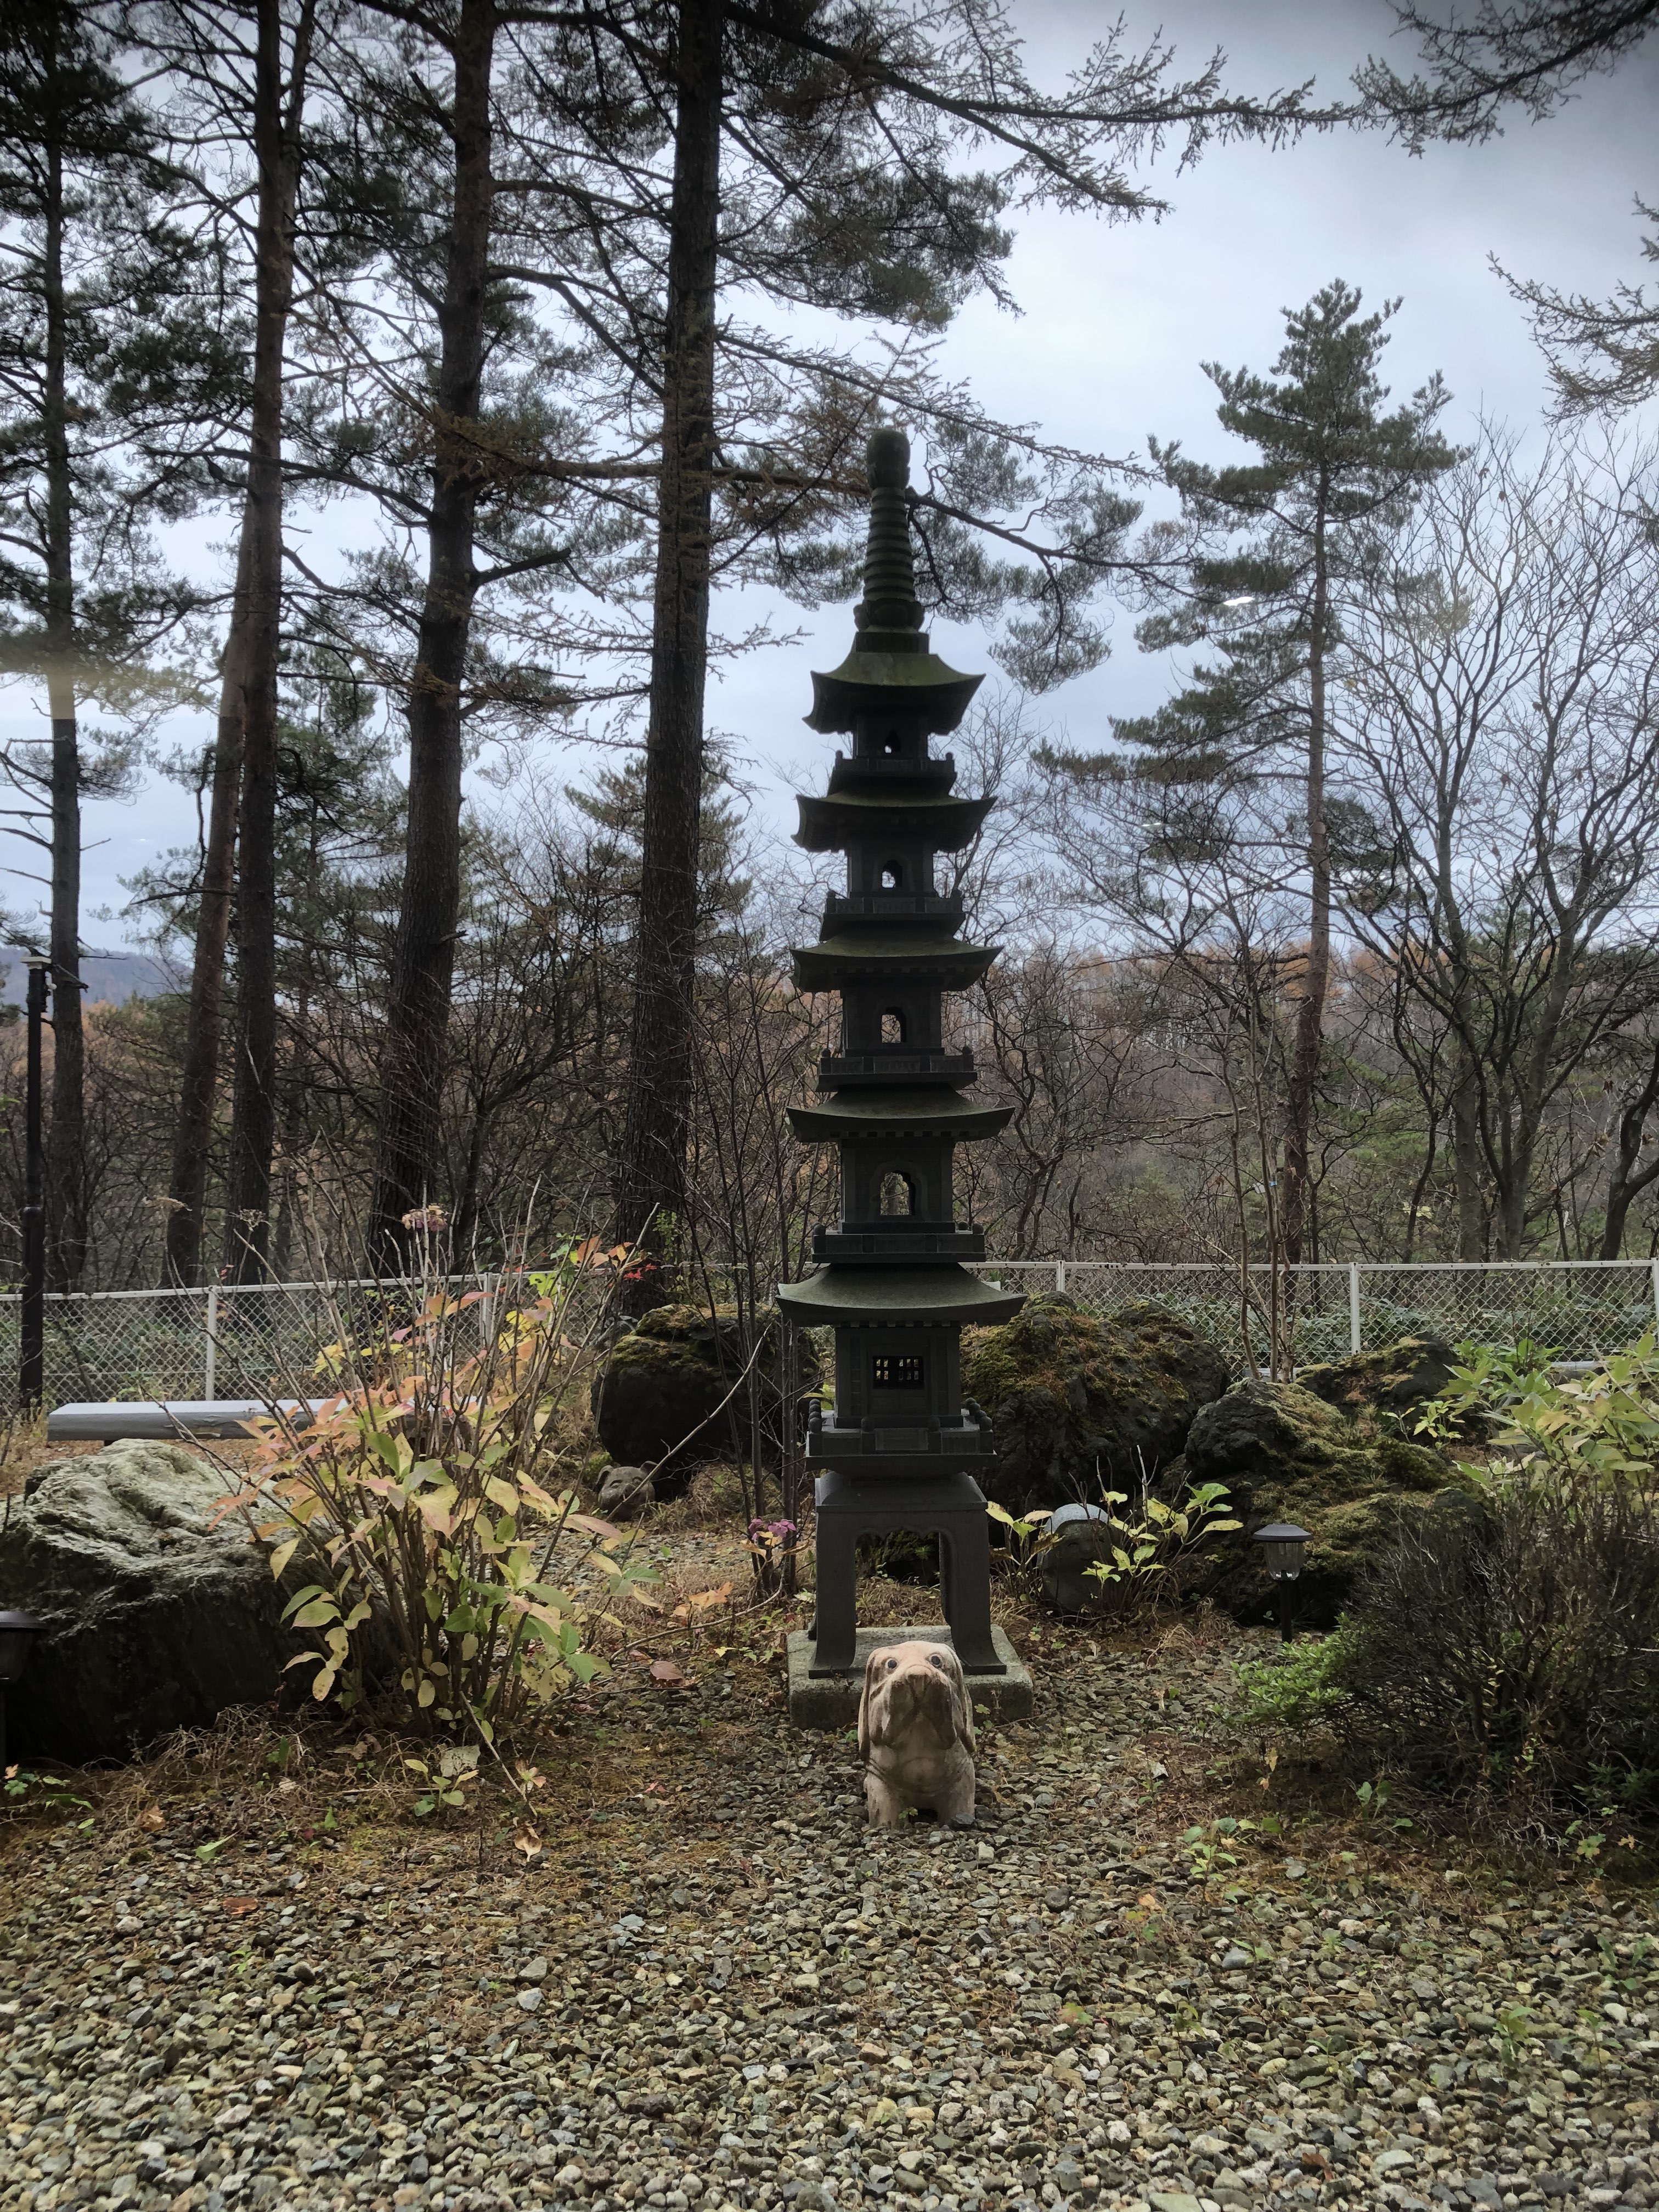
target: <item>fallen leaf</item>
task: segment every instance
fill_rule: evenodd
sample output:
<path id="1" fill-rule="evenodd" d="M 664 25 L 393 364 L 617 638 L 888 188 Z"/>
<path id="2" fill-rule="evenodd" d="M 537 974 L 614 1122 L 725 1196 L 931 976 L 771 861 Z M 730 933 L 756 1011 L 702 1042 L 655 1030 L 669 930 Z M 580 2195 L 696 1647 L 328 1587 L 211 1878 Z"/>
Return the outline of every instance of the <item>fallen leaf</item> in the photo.
<path id="1" fill-rule="evenodd" d="M 242 1917 L 258 1911 L 258 1899 L 247 1896 L 225 1896 L 221 1899 L 222 1909 L 234 1917 Z"/>
<path id="2" fill-rule="evenodd" d="M 514 1838 L 514 1846 L 529 1862 L 542 1855 L 543 1848 L 541 1838 L 532 1829 L 526 1826 L 520 1828 Z"/>
<path id="3" fill-rule="evenodd" d="M 684 1674 L 676 1662 L 667 1657 L 653 1662 L 649 1670 L 652 1679 L 668 1686 L 690 1686 L 690 1679 Z"/>
<path id="4" fill-rule="evenodd" d="M 136 1825 L 141 1828 L 152 1832 L 161 1832 L 167 1826 L 166 1819 L 158 1805 L 147 1806 L 138 1815 Z"/>
<path id="5" fill-rule="evenodd" d="M 688 1622 L 696 1613 L 723 1604 L 731 1597 L 732 1585 L 728 1582 L 711 1589 L 690 1594 L 672 1612 L 671 1619 Z"/>

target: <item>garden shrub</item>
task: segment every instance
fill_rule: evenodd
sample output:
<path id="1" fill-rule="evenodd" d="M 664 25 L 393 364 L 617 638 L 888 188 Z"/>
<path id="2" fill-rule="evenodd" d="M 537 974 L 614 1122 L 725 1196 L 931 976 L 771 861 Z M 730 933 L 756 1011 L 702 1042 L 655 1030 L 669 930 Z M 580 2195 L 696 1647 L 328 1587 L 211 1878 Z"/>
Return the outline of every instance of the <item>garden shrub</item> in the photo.
<path id="1" fill-rule="evenodd" d="M 502 1308 L 481 1328 L 478 1291 L 453 1297 L 438 1276 L 369 1334 L 343 1333 L 328 1357 L 337 1392 L 304 1429 L 272 1407 L 238 1503 L 270 1543 L 277 1576 L 298 1553 L 311 1576 L 288 1608 L 298 1628 L 316 1632 L 319 1644 L 291 1664 L 311 1663 L 313 1696 L 356 1703 L 379 1649 L 405 1720 L 424 1734 L 441 1730 L 491 1743 L 521 1723 L 535 1706 L 598 1671 L 592 1632 L 617 1593 L 649 1578 L 627 1558 L 620 1532 L 580 1510 L 575 1488 L 589 1443 L 579 1417 L 610 1313 L 617 1255 L 570 1246 L 553 1265 L 496 1290 Z"/>
<path id="2" fill-rule="evenodd" d="M 1659 1814 L 1659 1355 L 1650 1335 L 1584 1374 L 1560 1375 L 1547 1350 L 1525 1343 L 1507 1352 L 1464 1345 L 1449 1383 L 1418 1418 L 1419 1431 L 1444 1440 L 1481 1438 L 1487 1455 L 1462 1464 L 1466 1493 L 1447 1492 L 1408 1522 L 1370 1566 L 1335 1633 L 1242 1669 L 1246 1724 L 1328 1735 L 1357 1771 L 1391 1772 L 1429 1792 L 1461 1797 L 1500 1812 L 1505 1826 L 1559 1833 L 1577 1809 Z"/>

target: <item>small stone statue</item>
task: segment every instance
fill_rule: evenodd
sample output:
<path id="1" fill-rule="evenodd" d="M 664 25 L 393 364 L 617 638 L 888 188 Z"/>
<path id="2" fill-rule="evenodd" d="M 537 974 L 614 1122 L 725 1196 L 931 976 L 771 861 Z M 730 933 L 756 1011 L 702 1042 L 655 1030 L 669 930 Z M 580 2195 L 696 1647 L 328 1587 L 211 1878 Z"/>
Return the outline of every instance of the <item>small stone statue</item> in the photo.
<path id="1" fill-rule="evenodd" d="M 641 1468 L 613 1465 L 605 1470 L 599 1490 L 599 1504 L 601 1514 L 614 1522 L 639 1518 L 655 1504 L 655 1489 L 650 1475 Z"/>
<path id="2" fill-rule="evenodd" d="M 930 1808 L 939 1820 L 958 1826 L 971 1826 L 975 1814 L 975 1733 L 971 1703 L 960 1662 L 950 1646 L 922 1639 L 877 1647 L 866 1666 L 859 1717 L 859 1750 L 866 1767 L 865 1790 L 870 1826 L 883 1828 L 900 1827 L 911 1811 Z"/>

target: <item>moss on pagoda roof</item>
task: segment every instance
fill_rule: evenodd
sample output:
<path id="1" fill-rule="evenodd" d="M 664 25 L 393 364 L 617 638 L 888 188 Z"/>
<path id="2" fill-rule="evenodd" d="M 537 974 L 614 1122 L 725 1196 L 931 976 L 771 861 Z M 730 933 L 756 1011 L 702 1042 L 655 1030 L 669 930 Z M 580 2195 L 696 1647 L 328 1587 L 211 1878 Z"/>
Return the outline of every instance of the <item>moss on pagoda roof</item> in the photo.
<path id="1" fill-rule="evenodd" d="M 803 1327 L 866 1325 L 996 1325 L 1012 1317 L 1024 1304 L 1024 1292 L 1005 1291 L 951 1262 L 932 1267 L 885 1267 L 865 1268 L 839 1263 L 824 1267 L 800 1282 L 779 1285 L 778 1300 L 790 1319 Z"/>
<path id="2" fill-rule="evenodd" d="M 935 851 L 954 851 L 964 848 L 977 833 L 995 801 L 989 797 L 970 798 L 921 793 L 909 797 L 884 793 L 851 791 L 799 797 L 799 824 L 793 841 L 810 851 L 845 850 L 850 840 L 920 839 Z"/>
<path id="3" fill-rule="evenodd" d="M 837 1093 L 817 1103 L 787 1109 L 793 1131 L 799 1139 L 808 1142 L 910 1133 L 970 1141 L 994 1135 L 1006 1127 L 1012 1114 L 1012 1106 L 983 1106 L 969 1103 L 949 1090 L 917 1088 L 885 1091 Z"/>
<path id="4" fill-rule="evenodd" d="M 1001 948 L 978 946 L 956 939 L 870 932 L 838 935 L 813 946 L 792 949 L 792 972 L 796 988 L 806 992 L 838 988 L 847 981 L 915 974 L 937 982 L 940 988 L 961 988 L 985 975 Z"/>

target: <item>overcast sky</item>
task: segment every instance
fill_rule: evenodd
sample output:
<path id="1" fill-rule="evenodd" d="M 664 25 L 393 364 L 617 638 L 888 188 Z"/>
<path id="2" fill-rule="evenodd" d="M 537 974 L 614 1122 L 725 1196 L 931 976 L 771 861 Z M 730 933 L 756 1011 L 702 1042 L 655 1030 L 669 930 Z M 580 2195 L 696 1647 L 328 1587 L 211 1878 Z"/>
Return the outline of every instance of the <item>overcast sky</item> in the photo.
<path id="1" fill-rule="evenodd" d="M 1084 217 L 1041 214 L 1023 218 L 1009 275 L 1019 316 L 978 302 L 963 312 L 945 345 L 945 367 L 967 378 L 993 415 L 1037 423 L 1053 439 L 1098 452 L 1127 453 L 1154 433 L 1218 459 L 1225 450 L 1202 361 L 1267 368 L 1282 342 L 1282 313 L 1338 276 L 1360 287 L 1369 304 L 1401 296 L 1385 370 L 1402 397 L 1439 368 L 1451 387 L 1450 434 L 1466 437 L 1481 413 L 1520 426 L 1538 422 L 1547 382 L 1524 320 L 1489 261 L 1558 286 L 1599 295 L 1641 270 L 1633 196 L 1659 197 L 1653 134 L 1659 94 L 1659 40 L 1546 125 L 1514 121 L 1504 137 L 1482 148 L 1437 149 L 1414 161 L 1379 137 L 1316 137 L 1280 154 L 1242 146 L 1212 152 L 1190 173 L 1153 173 L 1172 210 L 1161 222 L 1109 227 Z M 1382 0 L 1176 0 L 1159 12 L 1127 9 L 1128 36 L 1139 43 L 1161 24 L 1190 70 L 1218 44 L 1227 48 L 1231 85 L 1261 94 L 1312 76 L 1335 97 L 1366 52 L 1401 52 Z M 834 746 L 803 728 L 811 667 L 833 665 L 851 638 L 848 609 L 807 618 L 810 642 L 763 652 L 738 665 L 710 692 L 710 719 L 755 765 L 767 817 L 793 820 L 787 783 L 821 773 Z M 92 945 L 120 944 L 127 926 L 95 913 L 123 903 L 118 878 L 194 833 L 187 794 L 153 778 L 136 804 L 88 808 L 85 938 Z M 1100 669 L 1047 696 L 1038 713 L 1077 743 L 1103 732 L 1107 716 L 1152 705 L 1165 678 L 1136 654 L 1127 620 L 1118 618 L 1113 654 Z M 1082 0 L 1010 0 L 1040 74 L 1056 72 L 1096 34 L 1107 12 Z M 987 666 L 982 639 L 940 624 L 934 642 L 959 667 Z M 0 731 L 43 728 L 15 694 L 0 702 Z M 26 906 L 31 887 L 15 883 L 6 903 Z"/>

